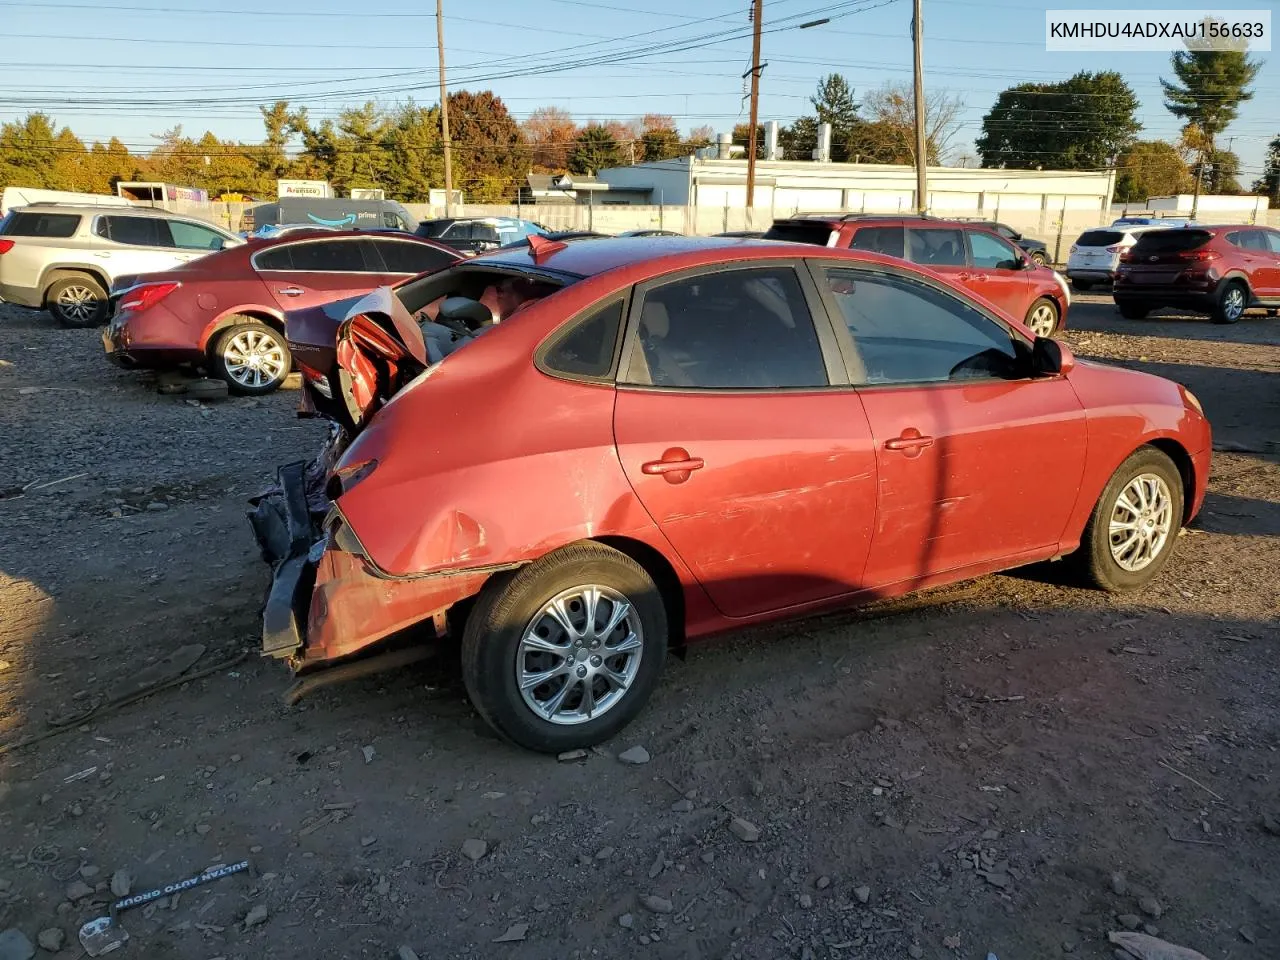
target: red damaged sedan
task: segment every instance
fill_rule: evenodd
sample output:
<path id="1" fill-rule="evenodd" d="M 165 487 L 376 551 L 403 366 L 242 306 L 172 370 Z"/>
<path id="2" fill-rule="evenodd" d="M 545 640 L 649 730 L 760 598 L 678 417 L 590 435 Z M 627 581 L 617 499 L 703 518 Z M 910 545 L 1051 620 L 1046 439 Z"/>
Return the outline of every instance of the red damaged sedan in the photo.
<path id="1" fill-rule="evenodd" d="M 530 248 L 498 252 L 366 297 L 346 311 L 326 386 L 339 427 L 327 460 L 281 468 L 279 489 L 257 502 L 253 525 L 275 575 L 264 611 L 264 651 L 306 672 L 342 661 L 393 635 L 461 636 L 464 682 L 476 708 L 500 734 L 525 747 L 552 752 L 595 744 L 615 734 L 639 712 L 656 685 L 668 649 L 730 628 L 893 596 L 1038 561 L 1066 558 L 1097 586 L 1116 591 L 1142 587 L 1167 564 L 1180 528 L 1200 510 L 1210 468 L 1211 430 L 1195 397 L 1179 385 L 1147 374 L 1074 360 L 1069 350 L 928 269 L 865 252 L 764 241 L 662 238 L 566 244 L 538 239 Z"/>
<path id="2" fill-rule="evenodd" d="M 232 393 L 263 394 L 276 390 L 289 374 L 293 362 L 284 335 L 285 311 L 321 304 L 348 295 L 360 294 L 462 260 L 461 254 L 443 245 L 412 236 L 350 231 L 294 231 L 272 240 L 251 242 L 208 255 L 172 270 L 118 279 L 110 298 L 115 314 L 103 333 L 103 344 L 110 358 L 125 367 L 161 369 L 183 366 L 199 367 L 226 381 Z"/>

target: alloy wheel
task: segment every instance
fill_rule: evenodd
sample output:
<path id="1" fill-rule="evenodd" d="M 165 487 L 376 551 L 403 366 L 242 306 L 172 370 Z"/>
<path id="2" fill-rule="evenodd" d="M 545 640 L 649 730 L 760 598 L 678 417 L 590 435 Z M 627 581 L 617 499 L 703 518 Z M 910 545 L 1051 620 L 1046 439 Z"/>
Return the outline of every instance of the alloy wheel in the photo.
<path id="1" fill-rule="evenodd" d="M 638 611 L 628 598 L 612 588 L 588 584 L 563 591 L 550 599 L 528 623 L 518 646 L 515 668 L 517 685 L 526 706 L 540 719 L 559 725 L 574 725 L 594 719 L 614 708 L 625 697 L 636 678 L 643 651 L 643 632 Z"/>
<path id="2" fill-rule="evenodd" d="M 1056 313 L 1053 307 L 1047 303 L 1042 303 L 1034 308 L 1027 321 L 1028 328 L 1039 337 L 1048 337 L 1052 335 L 1056 326 Z"/>
<path id="3" fill-rule="evenodd" d="M 1173 525 L 1173 500 L 1166 480 L 1155 473 L 1145 473 L 1131 479 L 1120 492 L 1112 509 L 1109 527 L 1109 541 L 1112 558 L 1123 569 L 1130 572 L 1138 572 L 1150 565 L 1158 557 L 1168 541 Z"/>
<path id="4" fill-rule="evenodd" d="M 1245 292 L 1240 286 L 1234 285 L 1226 293 L 1222 307 L 1223 315 L 1229 320 L 1237 320 L 1245 311 Z"/>
<path id="5" fill-rule="evenodd" d="M 58 294 L 56 302 L 61 313 L 66 317 L 76 322 L 81 323 L 91 320 L 98 310 L 99 298 L 93 290 L 81 285 L 75 284 L 64 287 Z"/>
<path id="6" fill-rule="evenodd" d="M 284 347 L 273 335 L 261 330 L 249 329 L 237 334 L 229 340 L 223 350 L 223 360 L 228 374 L 239 386 L 259 388 L 282 379 L 285 373 L 286 361 Z"/>

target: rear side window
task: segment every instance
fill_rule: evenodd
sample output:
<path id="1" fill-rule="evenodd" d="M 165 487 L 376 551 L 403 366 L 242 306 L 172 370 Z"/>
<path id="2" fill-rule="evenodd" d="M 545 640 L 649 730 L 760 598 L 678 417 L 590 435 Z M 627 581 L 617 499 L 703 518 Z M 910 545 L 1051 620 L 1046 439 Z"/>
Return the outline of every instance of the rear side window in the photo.
<path id="1" fill-rule="evenodd" d="M 953 229 L 911 228 L 907 230 L 909 259 L 918 264 L 929 266 L 966 266 L 966 257 L 964 236 L 961 230 Z"/>
<path id="2" fill-rule="evenodd" d="M 293 269 L 299 271 L 330 272 L 363 272 L 367 270 L 358 242 L 354 240 L 336 240 L 301 243 L 292 245 L 290 251 Z"/>
<path id="3" fill-rule="evenodd" d="M 285 245 L 260 252 L 254 259 L 254 264 L 258 270 L 287 270 L 292 268 L 291 246 Z"/>
<path id="4" fill-rule="evenodd" d="M 1196 249 L 1206 243 L 1213 237 L 1208 231 L 1185 229 L 1170 229 L 1145 232 L 1139 236 L 1133 251 L 1135 255 L 1174 253 Z"/>
<path id="5" fill-rule="evenodd" d="M 1273 253 L 1280 254 L 1280 233 L 1268 230 L 1263 232 L 1264 238 L 1269 245 L 1269 248 Z"/>
<path id="6" fill-rule="evenodd" d="M 221 250 L 224 244 L 224 238 L 218 233 L 210 228 L 183 221 L 172 221 L 169 225 L 174 245 L 183 249 L 212 250 Z"/>
<path id="7" fill-rule="evenodd" d="M 1108 230 L 1091 230 L 1084 233 L 1077 239 L 1076 245 L 1082 247 L 1106 247 L 1122 242 L 1125 236 L 1123 232 Z"/>
<path id="8" fill-rule="evenodd" d="M 456 257 L 429 245 L 403 240 L 382 239 L 374 241 L 374 246 L 382 260 L 386 271 L 390 273 L 417 274 L 440 269 L 456 261 Z"/>
<path id="9" fill-rule="evenodd" d="M 864 250 L 903 259 L 905 254 L 904 245 L 904 230 L 902 226 L 881 226 L 879 227 L 863 227 L 858 229 L 851 244 L 852 249 Z"/>
<path id="10" fill-rule="evenodd" d="M 598 379 L 607 378 L 612 369 L 615 350 L 622 323 L 625 301 L 620 299 L 595 311 L 555 338 L 542 357 L 542 366 L 549 372 L 575 377 Z"/>
<path id="11" fill-rule="evenodd" d="M 167 222 L 161 219 L 152 217 L 109 216 L 101 218 L 97 232 L 114 242 L 127 245 L 159 247 L 173 247 L 173 239 Z"/>
<path id="12" fill-rule="evenodd" d="M 451 241 L 464 240 L 468 240 L 472 238 L 472 229 L 473 225 L 469 222 L 464 223 L 455 223 L 439 235 Z"/>
<path id="13" fill-rule="evenodd" d="M 33 212 L 14 212 L 3 222 L 3 235 L 15 236 L 61 238 L 68 238 L 74 235 L 80 224 L 82 217 L 72 214 L 38 213 Z"/>
<path id="14" fill-rule="evenodd" d="M 792 222 L 776 223 L 763 234 L 763 239 L 804 243 L 827 246 L 834 229 L 830 224 L 819 221 L 812 222 Z"/>

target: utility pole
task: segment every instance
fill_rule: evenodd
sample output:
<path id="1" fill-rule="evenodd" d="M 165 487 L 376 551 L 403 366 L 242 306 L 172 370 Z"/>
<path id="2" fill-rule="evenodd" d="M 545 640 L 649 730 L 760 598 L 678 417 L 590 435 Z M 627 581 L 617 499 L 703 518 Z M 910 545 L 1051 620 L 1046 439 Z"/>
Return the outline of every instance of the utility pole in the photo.
<path id="1" fill-rule="evenodd" d="M 451 145 L 448 111 L 443 21 L 442 0 L 436 0 L 437 40 L 443 149 L 444 154 L 445 208 L 446 217 L 451 216 L 452 208 L 452 171 Z"/>
<path id="2" fill-rule="evenodd" d="M 914 57 L 914 94 L 916 170 L 917 176 L 917 212 L 922 215 L 927 214 L 927 147 L 925 125 L 925 105 L 923 83 L 922 48 L 922 0 L 914 0 L 914 14 L 912 22 Z"/>
<path id="3" fill-rule="evenodd" d="M 747 209 L 753 208 L 756 165 L 758 113 L 759 96 L 761 31 L 763 0 L 754 0 L 753 13 L 753 38 L 751 75 L 749 132 L 747 161 L 746 204 Z"/>

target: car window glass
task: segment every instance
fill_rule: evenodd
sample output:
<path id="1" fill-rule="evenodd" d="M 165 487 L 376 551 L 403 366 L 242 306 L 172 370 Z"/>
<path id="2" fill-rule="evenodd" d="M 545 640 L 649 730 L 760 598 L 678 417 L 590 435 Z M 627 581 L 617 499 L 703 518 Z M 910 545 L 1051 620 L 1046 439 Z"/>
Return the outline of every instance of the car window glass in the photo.
<path id="1" fill-rule="evenodd" d="M 254 259 L 254 264 L 258 270 L 286 270 L 292 268 L 291 246 L 283 245 L 258 253 Z"/>
<path id="2" fill-rule="evenodd" d="M 357 242 L 350 240 L 336 240 L 294 244 L 291 249 L 292 269 L 302 271 L 337 272 L 364 272 L 366 268 Z"/>
<path id="3" fill-rule="evenodd" d="M 161 246 L 168 247 L 173 245 L 167 222 L 159 218 L 149 217 L 111 216 L 103 218 L 107 225 L 109 238 L 114 242 L 129 245 L 157 247 Z"/>
<path id="4" fill-rule="evenodd" d="M 548 370 L 572 376 L 599 378 L 608 376 L 612 367 L 615 347 L 623 316 L 624 300 L 618 300 L 598 309 L 553 340 L 543 358 L 543 364 Z"/>
<path id="5" fill-rule="evenodd" d="M 471 239 L 472 235 L 472 223 L 456 223 L 451 226 L 444 232 L 443 236 L 448 238 L 450 241 L 467 240 Z"/>
<path id="6" fill-rule="evenodd" d="M 931 266 L 966 266 L 963 231 L 956 229 L 911 228 L 907 230 L 909 259 L 915 263 Z"/>
<path id="7" fill-rule="evenodd" d="M 1011 228 L 1003 224 L 996 224 L 994 230 L 1001 236 L 1012 241 L 1018 239 L 1017 233 Z"/>
<path id="8" fill-rule="evenodd" d="M 1244 233 L 1244 248 L 1253 250 L 1264 251 L 1269 250 L 1269 246 L 1262 231 L 1256 230 L 1251 230 Z"/>
<path id="9" fill-rule="evenodd" d="M 430 245 L 403 240 L 382 239 L 373 242 L 382 259 L 386 271 L 392 273 L 415 274 L 436 270 L 456 261 L 456 256 L 451 256 L 444 251 Z"/>
<path id="10" fill-rule="evenodd" d="M 637 332 L 638 339 L 626 381 L 645 385 L 704 388 L 771 388 L 824 386 L 829 382 L 811 315 L 795 272 L 788 268 L 762 268 L 714 272 L 677 280 L 651 288 L 644 296 Z"/>
<path id="11" fill-rule="evenodd" d="M 491 242 L 496 243 L 500 242 L 500 237 L 499 230 L 491 224 L 477 223 L 473 224 L 472 239 L 487 242 Z"/>
<path id="12" fill-rule="evenodd" d="M 924 383 L 976 379 L 1020 379 L 1027 375 L 1026 364 L 1012 336 L 1000 325 L 960 299 L 924 283 L 897 276 L 857 270 L 832 269 L 825 276 L 859 354 L 868 384 Z"/>
<path id="13" fill-rule="evenodd" d="M 1264 235 L 1269 245 L 1269 248 L 1273 253 L 1280 254 L 1280 233 L 1273 231 L 1265 231 Z"/>
<path id="14" fill-rule="evenodd" d="M 865 250 L 899 258 L 904 257 L 904 231 L 902 226 L 883 226 L 879 227 L 864 227 L 857 230 L 851 244 L 852 249 Z"/>
<path id="15" fill-rule="evenodd" d="M 182 221 L 171 221 L 169 227 L 174 245 L 179 248 L 186 249 L 209 250 L 221 250 L 225 239 L 215 231 L 207 227 Z"/>
<path id="16" fill-rule="evenodd" d="M 9 236 L 67 238 L 74 235 L 80 223 L 80 216 L 72 214 L 56 214 L 29 212 L 14 212 L 5 220 L 2 233 Z"/>
<path id="17" fill-rule="evenodd" d="M 972 262 L 975 267 L 1012 270 L 1017 268 L 1017 253 L 1010 244 L 990 234 L 976 231 L 968 234 L 971 247 Z"/>

